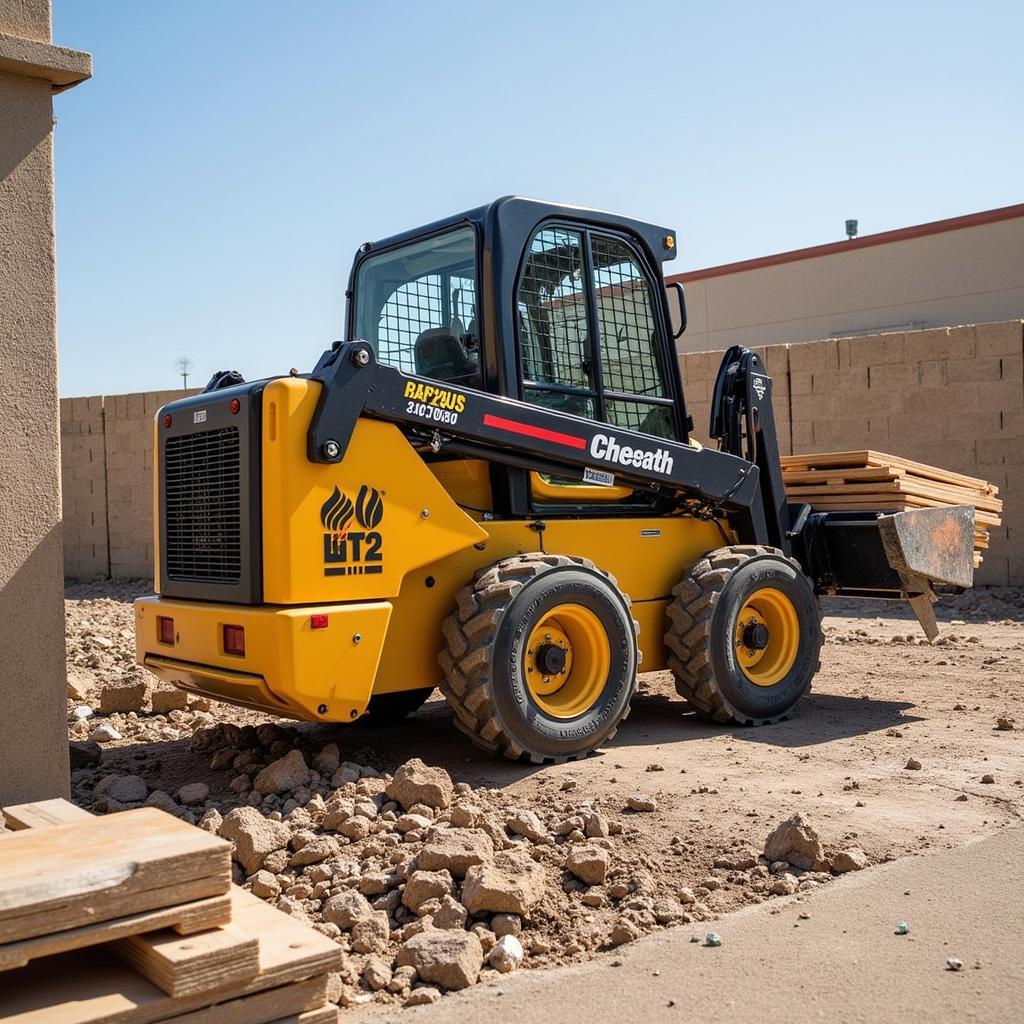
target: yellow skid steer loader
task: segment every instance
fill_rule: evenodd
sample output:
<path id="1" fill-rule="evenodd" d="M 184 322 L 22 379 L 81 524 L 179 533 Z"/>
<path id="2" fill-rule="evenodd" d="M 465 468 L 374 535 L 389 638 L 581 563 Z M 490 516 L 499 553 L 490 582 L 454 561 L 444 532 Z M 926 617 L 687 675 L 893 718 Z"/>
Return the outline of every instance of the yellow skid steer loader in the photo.
<path id="1" fill-rule="evenodd" d="M 935 585 L 965 588 L 972 584 L 973 509 L 958 507 L 901 512 L 819 512 L 785 499 L 773 416 L 771 378 L 756 354 L 738 346 L 725 353 L 714 391 L 710 431 L 718 451 L 693 441 L 674 344 L 686 326 L 682 287 L 664 285 L 660 265 L 677 251 L 673 230 L 599 212 L 509 197 L 478 209 L 358 249 L 347 293 L 346 339 L 324 353 L 313 370 L 247 383 L 234 370 L 216 373 L 203 393 L 165 406 L 155 420 L 155 592 L 136 601 L 137 660 L 156 675 L 191 692 L 283 716 L 314 721 L 395 720 L 419 706 L 440 685 L 462 730 L 488 751 L 539 763 L 581 757 L 610 739 L 629 709 L 638 670 L 672 669 L 679 693 L 699 712 L 720 722 L 769 723 L 784 718 L 812 684 L 822 643 L 818 594 L 909 599 L 930 634 Z"/>

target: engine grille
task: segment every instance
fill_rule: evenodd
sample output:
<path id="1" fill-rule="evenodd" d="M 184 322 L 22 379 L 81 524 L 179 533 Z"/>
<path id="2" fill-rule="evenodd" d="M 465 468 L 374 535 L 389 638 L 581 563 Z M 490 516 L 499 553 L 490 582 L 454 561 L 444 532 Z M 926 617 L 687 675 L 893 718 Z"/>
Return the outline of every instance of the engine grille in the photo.
<path id="1" fill-rule="evenodd" d="M 234 584 L 240 581 L 242 562 L 241 496 L 241 460 L 239 432 L 237 426 L 165 438 L 163 474 L 164 490 L 165 574 L 172 580 Z"/>

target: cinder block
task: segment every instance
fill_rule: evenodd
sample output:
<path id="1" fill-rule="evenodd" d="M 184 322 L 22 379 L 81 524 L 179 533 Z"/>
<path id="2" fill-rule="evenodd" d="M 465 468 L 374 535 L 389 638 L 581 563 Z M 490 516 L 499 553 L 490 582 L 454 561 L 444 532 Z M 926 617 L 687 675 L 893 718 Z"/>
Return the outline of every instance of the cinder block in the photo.
<path id="1" fill-rule="evenodd" d="M 1024 466 L 1024 447 L 1018 439 L 1003 437 L 990 437 L 980 439 L 977 446 L 979 467 L 1004 465 L 1013 467 Z"/>
<path id="2" fill-rule="evenodd" d="M 975 355 L 975 334 L 973 326 L 950 328 L 937 328 L 921 331 L 907 332 L 904 336 L 905 357 L 907 361 L 923 362 L 932 360 L 966 358 Z"/>
<path id="3" fill-rule="evenodd" d="M 770 345 L 765 347 L 762 351 L 762 355 L 766 366 L 771 374 L 781 373 L 784 366 L 788 375 L 790 366 L 789 359 L 789 351 L 791 347 L 788 343 L 784 345 Z"/>
<path id="4" fill-rule="evenodd" d="M 1024 321 L 1014 320 L 1005 322 L 980 324 L 975 326 L 976 351 L 979 356 L 997 355 L 1020 355 L 1024 349 Z"/>
<path id="5" fill-rule="evenodd" d="M 798 420 L 794 419 L 792 423 L 792 450 L 794 454 L 802 454 L 815 451 L 814 425 L 812 420 Z"/>
<path id="6" fill-rule="evenodd" d="M 868 376 L 867 369 L 862 367 L 840 371 L 816 371 L 812 373 L 812 392 L 819 394 L 828 394 L 835 393 L 840 390 L 868 390 Z"/>
<path id="7" fill-rule="evenodd" d="M 976 356 L 968 359 L 949 359 L 946 364 L 946 379 L 954 386 L 972 383 L 994 383 L 1003 380 L 1003 371 L 1002 358 L 998 356 Z"/>
<path id="8" fill-rule="evenodd" d="M 905 357 L 903 332 L 844 339 L 840 339 L 840 348 L 848 349 L 848 358 L 851 368 L 904 362 Z"/>
<path id="9" fill-rule="evenodd" d="M 903 396 L 903 412 L 913 415 L 930 416 L 949 405 L 954 405 L 958 412 L 978 408 L 978 393 L 970 386 L 951 388 L 940 386 L 923 386 L 907 390 Z"/>
<path id="10" fill-rule="evenodd" d="M 918 382 L 922 387 L 938 387 L 945 386 L 948 382 L 947 372 L 948 360 L 944 359 L 924 360 L 916 364 L 917 368 Z"/>
<path id="11" fill-rule="evenodd" d="M 920 376 L 917 364 L 907 363 L 891 363 L 881 365 L 869 366 L 865 368 L 868 387 L 872 390 L 901 390 L 916 386 L 920 383 Z"/>
<path id="12" fill-rule="evenodd" d="M 983 552 L 983 560 L 982 564 L 975 573 L 974 582 L 976 586 L 1001 586 L 1020 585 L 1024 580 L 1024 564 L 1011 571 L 1008 559 L 994 556 L 990 549 Z"/>
<path id="13" fill-rule="evenodd" d="M 790 345 L 788 355 L 790 372 L 810 371 L 820 373 L 826 371 L 839 371 L 838 342 L 832 339 L 815 342 L 794 344 Z"/>

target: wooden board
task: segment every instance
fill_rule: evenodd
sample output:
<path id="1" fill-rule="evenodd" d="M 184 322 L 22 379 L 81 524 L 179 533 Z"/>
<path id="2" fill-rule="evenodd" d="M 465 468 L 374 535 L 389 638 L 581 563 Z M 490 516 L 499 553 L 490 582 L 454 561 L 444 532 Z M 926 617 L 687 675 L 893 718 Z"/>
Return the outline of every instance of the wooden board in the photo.
<path id="1" fill-rule="evenodd" d="M 255 976 L 259 969 L 258 939 L 235 924 L 229 925 L 188 936 L 165 930 L 125 938 L 111 946 L 115 955 L 169 995 L 179 997 L 239 984 Z"/>
<path id="2" fill-rule="evenodd" d="M 983 491 L 991 486 L 988 481 L 895 456 L 870 450 L 824 453 L 784 456 L 780 458 L 784 474 L 791 468 L 834 468 L 838 467 L 859 468 L 871 467 L 904 469 L 925 477 Z"/>
<path id="3" fill-rule="evenodd" d="M 2 1024 L 152 1024 L 175 1021 L 185 1024 L 264 1024 L 321 1007 L 326 1003 L 326 976 L 320 975 L 279 986 L 269 985 L 252 992 L 220 992 L 177 999 L 170 997 L 103 948 L 97 947 L 37 961 L 5 977 L 0 1012 Z"/>
<path id="4" fill-rule="evenodd" d="M 84 820 L 15 832 L 0 843 L 0 943 L 17 941 L 227 893 L 230 888 L 230 844 L 155 808 L 142 808 Z"/>
<path id="5" fill-rule="evenodd" d="M 883 482 L 827 484 L 811 484 L 791 485 L 788 480 L 784 482 L 787 496 L 793 498 L 806 498 L 820 494 L 876 494 L 880 495 L 897 494 L 908 494 L 936 499 L 951 505 L 963 504 L 997 514 L 1002 511 L 1002 501 L 994 497 L 906 478 Z"/>
<path id="6" fill-rule="evenodd" d="M 55 956 L 5 974 L 0 990 L 0 1020 L 5 1024 L 144 1024 L 183 1019 L 192 1024 L 259 1024 L 321 1006 L 326 999 L 319 998 L 326 974 L 342 969 L 341 947 L 322 934 L 237 887 L 231 889 L 233 923 L 259 940 L 259 973 L 245 982 L 213 991 L 174 999 L 101 947 Z M 277 1003 L 260 1003 L 260 1014 L 247 1017 L 191 1016 L 215 999 L 219 1002 L 218 1010 L 235 1000 L 268 990 L 287 991 L 289 987 L 306 985 L 311 978 L 315 985 L 307 990 L 320 1001 L 286 1008 Z M 246 1011 L 255 1014 L 254 1004 Z"/>
<path id="7" fill-rule="evenodd" d="M 23 966 L 31 960 L 72 950 L 115 941 L 130 936 L 171 928 L 180 935 L 188 935 L 228 924 L 231 918 L 231 897 L 227 894 L 166 908 L 145 912 L 47 935 L 0 945 L 0 972 Z"/>
<path id="8" fill-rule="evenodd" d="M 94 815 L 62 798 L 56 798 L 36 802 L 4 807 L 3 812 L 6 827 L 13 831 L 50 826 L 91 819 Z"/>

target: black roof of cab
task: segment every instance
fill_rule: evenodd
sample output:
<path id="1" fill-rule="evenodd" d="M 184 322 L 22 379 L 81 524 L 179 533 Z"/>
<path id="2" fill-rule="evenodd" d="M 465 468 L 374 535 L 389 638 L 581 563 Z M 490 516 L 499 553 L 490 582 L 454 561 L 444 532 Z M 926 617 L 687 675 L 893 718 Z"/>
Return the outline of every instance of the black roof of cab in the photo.
<path id="1" fill-rule="evenodd" d="M 348 294 L 352 293 L 356 270 L 360 261 L 369 255 L 465 224 L 476 225 L 481 231 L 487 247 L 493 249 L 498 238 L 505 254 L 516 261 L 538 224 L 547 220 L 574 221 L 626 232 L 642 243 L 654 266 L 674 259 L 677 251 L 675 230 L 620 215 L 583 207 L 554 203 L 517 196 L 504 196 L 488 204 L 423 225 L 361 246 L 354 259 L 348 285 Z"/>

